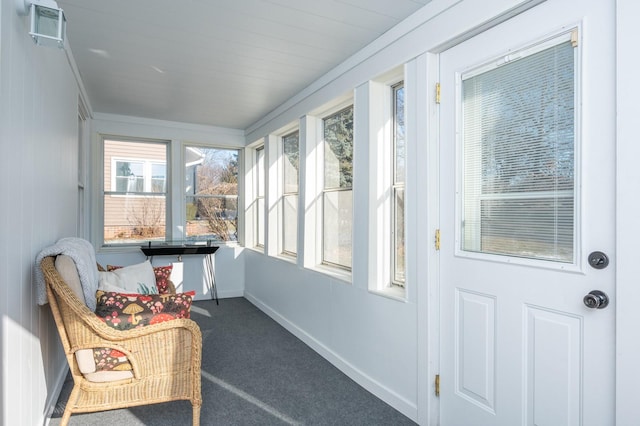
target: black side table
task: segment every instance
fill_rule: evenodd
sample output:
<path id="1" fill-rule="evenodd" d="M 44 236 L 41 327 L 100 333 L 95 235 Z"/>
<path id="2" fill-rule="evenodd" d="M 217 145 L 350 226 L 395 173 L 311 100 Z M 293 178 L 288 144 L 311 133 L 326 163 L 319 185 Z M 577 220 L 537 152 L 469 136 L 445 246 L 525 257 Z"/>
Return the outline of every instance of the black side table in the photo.
<path id="1" fill-rule="evenodd" d="M 206 264 L 205 272 L 207 284 L 211 292 L 212 298 L 219 305 L 217 293 L 213 263 L 213 254 L 218 250 L 219 246 L 209 244 L 205 245 L 166 243 L 158 243 L 154 245 L 150 242 L 140 247 L 142 251 L 151 262 L 154 256 L 177 255 L 178 261 L 182 261 L 182 255 L 204 255 Z"/>

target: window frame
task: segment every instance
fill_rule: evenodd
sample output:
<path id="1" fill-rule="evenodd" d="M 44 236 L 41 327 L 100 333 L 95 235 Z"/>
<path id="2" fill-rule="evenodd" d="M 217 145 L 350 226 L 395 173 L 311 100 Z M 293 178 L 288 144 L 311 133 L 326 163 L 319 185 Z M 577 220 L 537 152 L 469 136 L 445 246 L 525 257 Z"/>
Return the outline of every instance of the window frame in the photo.
<path id="1" fill-rule="evenodd" d="M 181 236 L 181 239 L 197 242 L 208 241 L 212 241 L 216 244 L 235 245 L 239 244 L 241 237 L 241 209 L 240 202 L 242 195 L 242 183 L 241 179 L 242 169 L 242 148 L 190 143 L 182 143 L 180 146 L 182 160 L 179 165 L 183 177 L 180 190 L 183 195 L 180 198 L 180 217 L 184 218 L 178 221 L 184 226 Z M 203 195 L 187 194 L 184 186 L 187 181 L 185 172 L 188 165 L 185 162 L 185 153 L 188 149 L 205 150 L 236 151 L 237 157 L 237 165 L 238 169 L 236 178 L 237 194 L 209 194 Z M 204 237 L 192 236 L 187 236 L 187 224 L 188 218 L 186 214 L 188 197 L 199 198 L 209 198 L 230 199 L 236 201 L 236 240 L 225 240 L 217 238 L 212 239 Z M 192 184 L 196 185 L 196 181 Z"/>
<path id="2" fill-rule="evenodd" d="M 246 190 L 244 172 L 246 170 L 244 146 L 237 144 L 224 145 L 209 143 L 189 142 L 175 139 L 138 136 L 124 136 L 120 134 L 99 130 L 97 134 L 98 140 L 98 147 L 92 156 L 94 166 L 91 171 L 92 188 L 98 196 L 92 197 L 91 208 L 92 223 L 89 228 L 90 238 L 98 252 L 138 252 L 140 244 L 136 242 L 118 243 L 104 243 L 104 226 L 105 222 L 104 207 L 104 188 L 105 182 L 104 151 L 105 141 L 164 143 L 166 147 L 166 189 L 165 236 L 164 241 L 182 241 L 187 238 L 185 229 L 186 223 L 186 199 L 183 195 L 185 174 L 184 151 L 189 147 L 207 149 L 216 149 L 237 151 L 238 157 L 238 193 L 236 197 L 238 228 L 238 236 L 237 241 L 216 241 L 216 244 L 234 247 L 242 244 L 244 237 L 245 218 L 243 213 L 245 204 L 244 198 Z M 152 197 L 152 193 L 146 195 Z"/>
<path id="3" fill-rule="evenodd" d="M 353 201 L 353 180 L 354 176 L 353 169 L 353 158 L 351 164 L 352 168 L 352 172 L 351 176 L 352 180 L 351 185 L 347 188 L 330 186 L 332 187 L 327 187 L 326 180 L 326 144 L 325 123 L 327 119 L 334 117 L 350 109 L 352 110 L 353 130 L 355 130 L 355 104 L 351 103 L 347 105 L 333 110 L 322 115 L 320 128 L 321 136 L 320 140 L 322 155 L 319 171 L 319 177 L 321 182 L 320 197 L 320 264 L 328 267 L 342 270 L 351 273 L 353 266 L 353 204 L 352 205 L 352 211 L 350 223 L 351 227 L 351 241 L 350 245 L 351 251 L 351 262 L 349 266 L 329 261 L 325 257 L 325 238 L 326 222 L 325 211 L 326 195 L 331 193 L 342 192 L 350 192 L 352 203 Z M 353 156 L 353 146 L 356 140 L 352 134 L 352 158 Z"/>
<path id="4" fill-rule="evenodd" d="M 396 197 L 399 190 L 403 192 L 403 213 L 402 217 L 403 231 L 403 238 L 405 242 L 403 246 L 406 254 L 406 214 L 405 212 L 406 204 L 406 135 L 403 140 L 404 142 L 405 158 L 404 173 L 401 181 L 399 180 L 398 165 L 398 146 L 398 124 L 397 120 L 398 114 L 397 94 L 398 90 L 405 88 L 404 79 L 389 86 L 391 91 L 391 115 L 392 119 L 391 132 L 391 150 L 390 157 L 391 169 L 390 196 L 391 224 L 390 228 L 391 236 L 390 240 L 391 246 L 390 284 L 404 288 L 406 280 L 406 255 L 403 267 L 402 279 L 398 278 L 397 232 L 398 226 L 398 217 Z M 406 130 L 406 113 L 404 109 L 406 104 L 403 98 L 403 124 Z"/>
<path id="5" fill-rule="evenodd" d="M 255 173 L 253 181 L 255 198 L 254 200 L 256 211 L 255 217 L 254 240 L 254 244 L 256 248 L 264 250 L 265 246 L 266 232 L 266 225 L 267 217 L 265 213 L 266 205 L 266 169 L 265 165 L 266 157 L 266 152 L 264 144 L 254 148 L 254 153 Z"/>
<path id="6" fill-rule="evenodd" d="M 299 202 L 300 198 L 300 168 L 301 164 L 300 157 L 300 130 L 296 128 L 287 132 L 283 135 L 279 137 L 280 166 L 281 176 L 280 182 L 281 188 L 281 193 L 279 205 L 281 213 L 279 219 L 280 235 L 279 255 L 296 258 L 298 254 L 298 224 L 300 221 Z M 297 182 L 296 185 L 296 191 L 287 191 L 286 179 L 287 175 L 285 171 L 287 158 L 285 147 L 286 140 L 296 134 L 297 142 L 298 164 Z M 285 243 L 289 229 L 286 225 L 285 206 L 288 197 L 295 197 L 295 207 L 296 225 L 293 230 L 295 243 L 295 251 L 286 250 Z"/>
<path id="7" fill-rule="evenodd" d="M 120 191 L 113 191 L 105 189 L 105 143 L 109 141 L 114 142 L 151 144 L 164 145 L 165 149 L 165 166 L 171 163 L 171 140 L 137 137 L 121 136 L 106 134 L 100 134 L 99 137 L 100 142 L 99 147 L 99 162 L 100 166 L 96 168 L 97 182 L 100 195 L 96 201 L 96 212 L 98 216 L 95 227 L 93 229 L 93 239 L 101 249 L 105 249 L 133 247 L 138 247 L 141 241 L 146 241 L 150 239 L 133 240 L 121 243 L 109 242 L 105 242 L 105 225 L 106 221 L 105 212 L 105 197 L 110 196 L 118 198 L 132 197 L 133 198 L 160 198 L 164 197 L 164 237 L 161 241 L 167 241 L 171 239 L 171 175 L 169 167 L 166 167 L 166 177 L 165 192 L 161 193 L 143 192 L 128 193 Z M 115 188 L 115 175 L 110 173 L 109 185 Z M 116 164 L 110 160 L 109 168 L 112 168 Z M 117 158 L 128 158 L 123 156 Z"/>
<path id="8" fill-rule="evenodd" d="M 407 211 L 407 203 L 409 163 L 406 157 L 411 148 L 410 140 L 405 133 L 404 141 L 405 151 L 404 178 L 405 182 L 404 217 L 403 230 L 405 237 L 405 281 L 402 287 L 394 278 L 395 270 L 394 266 L 395 258 L 394 246 L 395 232 L 395 220 L 394 177 L 396 166 L 394 132 L 394 86 L 401 84 L 405 87 L 405 112 L 404 117 L 405 131 L 414 123 L 408 120 L 410 115 L 407 109 L 413 99 L 406 97 L 407 80 L 412 74 L 407 74 L 405 65 L 400 65 L 374 78 L 358 89 L 366 100 L 368 124 L 364 131 L 363 142 L 369 145 L 369 158 L 367 164 L 368 187 L 367 208 L 369 219 L 369 227 L 368 236 L 370 240 L 367 252 L 368 264 L 366 268 L 368 291 L 376 295 L 399 301 L 406 301 L 409 296 L 407 276 L 408 272 L 408 264 L 406 256 L 408 216 Z"/>
<path id="9" fill-rule="evenodd" d="M 581 86 L 582 70 L 580 64 L 580 46 L 576 46 L 574 52 L 574 72 L 573 76 L 574 92 L 574 130 L 573 155 L 574 159 L 573 204 L 574 208 L 573 217 L 573 259 L 567 263 L 540 257 L 538 258 L 478 251 L 463 250 L 464 231 L 463 226 L 463 194 L 465 190 L 462 177 L 464 150 L 464 135 L 462 124 L 458 121 L 456 142 L 459 153 L 456 166 L 460 172 L 456 177 L 456 188 L 458 192 L 456 199 L 456 234 L 455 255 L 460 257 L 492 261 L 502 263 L 516 264 L 555 270 L 580 271 L 579 260 L 579 255 L 581 244 L 581 210 L 580 191 L 582 170 L 580 160 L 580 146 Z M 530 43 L 510 52 L 510 59 L 521 59 L 571 40 L 572 29 L 537 42 Z M 505 54 L 470 68 L 457 76 L 456 101 L 456 114 L 462 118 L 462 80 L 492 70 L 505 63 Z M 498 199 L 502 197 L 488 196 L 484 200 L 492 198 Z"/>

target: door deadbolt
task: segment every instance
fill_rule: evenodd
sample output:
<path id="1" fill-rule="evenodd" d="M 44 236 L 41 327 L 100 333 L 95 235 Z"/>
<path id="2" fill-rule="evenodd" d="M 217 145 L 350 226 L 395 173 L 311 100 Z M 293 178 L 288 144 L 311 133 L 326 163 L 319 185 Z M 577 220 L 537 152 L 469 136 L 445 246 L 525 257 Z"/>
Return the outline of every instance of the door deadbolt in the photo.
<path id="1" fill-rule="evenodd" d="M 594 251 L 589 255 L 588 260 L 590 266 L 596 269 L 603 269 L 607 267 L 609 263 L 609 258 L 605 253 L 598 251 Z"/>
<path id="2" fill-rule="evenodd" d="M 594 290 L 589 293 L 583 298 L 583 302 L 588 308 L 595 309 L 602 309 L 608 306 L 609 302 L 609 298 L 608 298 L 607 294 L 599 290 Z"/>

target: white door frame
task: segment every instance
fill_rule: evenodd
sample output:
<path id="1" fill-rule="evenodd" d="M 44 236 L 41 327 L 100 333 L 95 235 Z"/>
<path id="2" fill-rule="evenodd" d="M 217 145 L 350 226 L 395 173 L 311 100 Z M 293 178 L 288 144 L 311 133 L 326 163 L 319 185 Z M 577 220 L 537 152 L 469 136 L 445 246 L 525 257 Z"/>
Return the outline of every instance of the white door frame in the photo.
<path id="1" fill-rule="evenodd" d="M 640 239 L 640 223 L 638 219 L 638 209 L 640 205 L 637 199 L 640 183 L 640 170 L 637 165 L 640 154 L 640 146 L 637 126 L 638 102 L 640 98 L 640 82 L 636 74 L 640 64 L 638 57 L 630 53 L 637 50 L 637 42 L 640 38 L 640 31 L 637 20 L 640 15 L 640 4 L 635 0 L 616 0 L 617 23 L 616 46 L 617 120 L 616 129 L 617 133 L 616 208 L 617 215 L 616 226 L 617 246 L 616 277 L 617 291 L 616 332 L 616 425 L 623 426 L 637 424 L 638 408 L 637 386 L 640 379 L 640 340 L 638 330 L 640 322 L 640 311 L 637 307 L 640 297 L 640 281 L 638 277 L 638 243 Z"/>

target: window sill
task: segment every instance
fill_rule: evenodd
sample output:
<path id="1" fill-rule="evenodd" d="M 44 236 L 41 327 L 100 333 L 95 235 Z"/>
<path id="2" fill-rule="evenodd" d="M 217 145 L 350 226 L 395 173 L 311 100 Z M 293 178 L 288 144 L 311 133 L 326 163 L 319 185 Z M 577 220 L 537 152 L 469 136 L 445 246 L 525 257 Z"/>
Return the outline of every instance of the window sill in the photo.
<path id="1" fill-rule="evenodd" d="M 142 253 L 140 249 L 142 244 L 133 245 L 125 244 L 120 245 L 107 245 L 101 246 L 96 250 L 96 254 L 107 253 Z"/>
<path id="2" fill-rule="evenodd" d="M 254 246 L 250 247 L 244 247 L 244 248 L 256 253 L 259 254 L 265 255 L 264 248 L 263 246 Z"/>
<path id="3" fill-rule="evenodd" d="M 373 294 L 391 299 L 402 302 L 406 302 L 406 291 L 404 288 L 397 286 L 391 286 L 386 288 L 378 289 L 369 289 L 369 292 Z"/>
<path id="4" fill-rule="evenodd" d="M 341 269 L 320 264 L 315 266 L 308 269 L 332 278 L 343 282 L 347 284 L 352 284 L 352 275 L 351 271 Z"/>
<path id="5" fill-rule="evenodd" d="M 275 256 L 275 258 L 285 262 L 293 264 L 297 264 L 297 257 L 292 255 L 280 253 L 282 254 Z"/>

